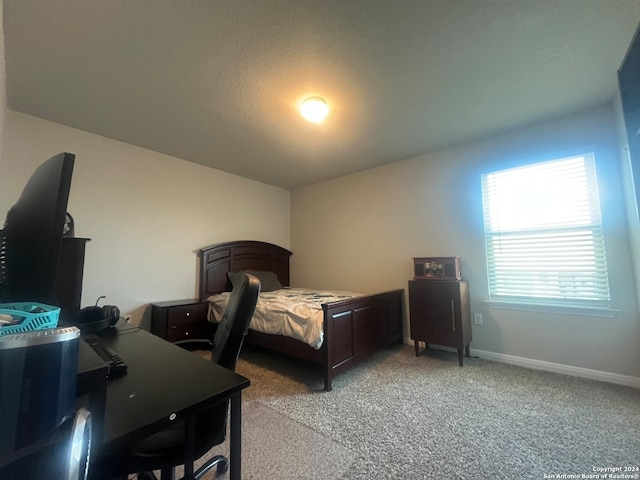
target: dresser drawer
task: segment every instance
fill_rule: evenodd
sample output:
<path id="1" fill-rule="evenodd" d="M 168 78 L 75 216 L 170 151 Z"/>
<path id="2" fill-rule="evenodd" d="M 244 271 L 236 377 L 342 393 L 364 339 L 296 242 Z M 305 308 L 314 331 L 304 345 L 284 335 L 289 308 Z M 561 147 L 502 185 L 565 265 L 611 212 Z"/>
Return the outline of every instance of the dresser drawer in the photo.
<path id="1" fill-rule="evenodd" d="M 449 347 L 457 349 L 459 365 L 463 366 L 463 349 L 467 351 L 465 356 L 469 357 L 469 344 L 471 340 L 471 328 L 468 284 L 466 280 L 455 280 L 415 279 L 409 281 L 409 294 L 410 336 L 414 343 L 416 356 L 420 355 L 419 343 L 432 344 Z"/>

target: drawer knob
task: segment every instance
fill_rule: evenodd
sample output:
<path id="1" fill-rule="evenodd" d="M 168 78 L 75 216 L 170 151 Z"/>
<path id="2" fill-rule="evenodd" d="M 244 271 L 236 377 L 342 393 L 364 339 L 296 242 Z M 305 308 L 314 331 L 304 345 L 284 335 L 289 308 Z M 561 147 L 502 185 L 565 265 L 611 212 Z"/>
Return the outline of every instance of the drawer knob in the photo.
<path id="1" fill-rule="evenodd" d="M 190 312 L 187 312 L 186 315 L 188 318 L 190 316 Z"/>

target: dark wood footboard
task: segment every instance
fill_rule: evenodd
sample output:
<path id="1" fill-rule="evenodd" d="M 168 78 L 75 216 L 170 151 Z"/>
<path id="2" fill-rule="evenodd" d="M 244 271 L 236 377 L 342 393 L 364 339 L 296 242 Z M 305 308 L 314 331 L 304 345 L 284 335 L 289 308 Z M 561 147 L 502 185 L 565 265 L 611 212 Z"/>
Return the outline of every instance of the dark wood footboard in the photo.
<path id="1" fill-rule="evenodd" d="M 351 368 L 374 353 L 393 343 L 401 343 L 403 335 L 404 290 L 400 289 L 371 295 L 356 297 L 323 305 L 324 315 L 324 341 L 322 347 L 317 350 L 298 340 L 280 335 L 272 335 L 250 330 L 246 342 L 252 344 L 320 365 L 322 369 L 325 391 L 332 390 L 332 379 L 339 374 Z"/>
<path id="2" fill-rule="evenodd" d="M 324 340 L 321 348 L 317 350 L 298 340 L 280 335 L 272 335 L 250 330 L 246 342 L 269 349 L 320 365 L 323 373 L 324 389 L 329 392 L 332 388 L 332 379 L 391 343 L 402 341 L 404 317 L 404 289 L 399 289 L 385 292 L 361 296 L 324 304 Z M 227 272 L 245 269 L 275 272 L 283 285 L 289 286 L 289 251 L 278 246 L 262 242 L 250 241 L 238 241 L 211 246 L 201 250 L 200 297 L 204 301 L 211 294 L 232 289 L 227 277 Z"/>
<path id="3" fill-rule="evenodd" d="M 362 297 L 357 297 L 350 299 L 323 305 L 324 317 L 325 338 L 322 349 L 325 355 L 324 370 L 324 386 L 327 391 L 331 390 L 333 378 L 391 343 L 403 341 L 403 320 L 404 290 L 400 289 Z"/>

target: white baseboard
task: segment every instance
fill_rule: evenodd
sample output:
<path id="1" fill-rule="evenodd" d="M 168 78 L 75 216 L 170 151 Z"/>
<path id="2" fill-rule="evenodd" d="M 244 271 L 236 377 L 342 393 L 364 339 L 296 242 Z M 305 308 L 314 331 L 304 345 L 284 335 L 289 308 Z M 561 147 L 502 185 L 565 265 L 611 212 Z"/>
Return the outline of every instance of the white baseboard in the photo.
<path id="1" fill-rule="evenodd" d="M 470 354 L 485 359 L 534 369 L 547 371 L 574 376 L 617 384 L 631 387 L 640 388 L 640 377 L 636 377 L 595 370 L 572 366 L 526 358 L 503 354 L 480 350 L 471 349 Z"/>
<path id="2" fill-rule="evenodd" d="M 616 384 L 638 388 L 640 389 L 640 377 L 630 376 L 566 365 L 521 357 L 474 349 L 470 349 L 470 354 L 477 357 L 498 362 L 520 366 L 528 368 L 552 372 Z M 435 348 L 447 351 L 455 352 L 457 350 L 447 347 L 435 346 Z M 404 338 L 404 343 L 412 346 L 414 342 L 408 338 Z"/>

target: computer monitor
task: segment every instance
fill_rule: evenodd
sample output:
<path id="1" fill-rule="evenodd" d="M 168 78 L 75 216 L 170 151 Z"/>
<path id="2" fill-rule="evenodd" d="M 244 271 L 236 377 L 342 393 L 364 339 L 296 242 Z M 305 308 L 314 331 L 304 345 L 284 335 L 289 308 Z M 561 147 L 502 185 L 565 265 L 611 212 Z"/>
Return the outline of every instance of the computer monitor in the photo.
<path id="1" fill-rule="evenodd" d="M 2 302 L 14 302 L 29 301 L 55 305 L 55 286 L 63 237 L 63 231 L 75 157 L 72 153 L 60 153 L 47 160 L 36 169 L 27 182 L 20 197 L 7 214 L 2 236 L 2 248 L 0 262 L 0 283 L 4 284 L 0 292 Z"/>

